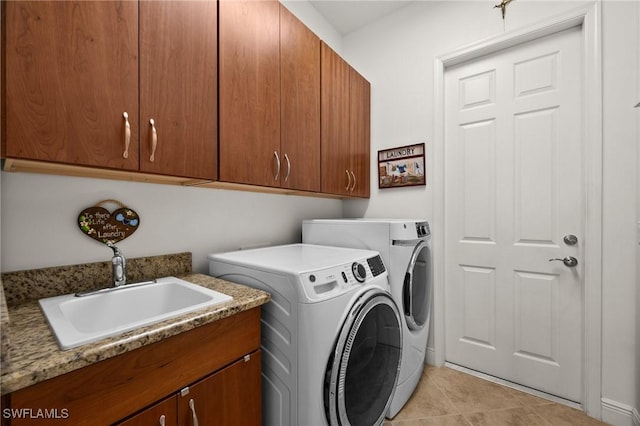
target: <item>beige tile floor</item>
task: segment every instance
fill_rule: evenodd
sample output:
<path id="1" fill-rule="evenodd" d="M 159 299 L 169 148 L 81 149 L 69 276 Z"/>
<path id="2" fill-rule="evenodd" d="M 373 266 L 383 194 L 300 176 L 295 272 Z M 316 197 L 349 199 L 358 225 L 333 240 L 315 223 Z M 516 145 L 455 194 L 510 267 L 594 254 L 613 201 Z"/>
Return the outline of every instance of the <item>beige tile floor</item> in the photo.
<path id="1" fill-rule="evenodd" d="M 585 415 L 581 411 L 559 404 L 464 373 L 445 367 L 438 368 L 427 366 L 415 392 L 405 406 L 392 421 L 386 421 L 384 425 L 403 426 L 549 426 L 591 426 L 606 424 Z"/>

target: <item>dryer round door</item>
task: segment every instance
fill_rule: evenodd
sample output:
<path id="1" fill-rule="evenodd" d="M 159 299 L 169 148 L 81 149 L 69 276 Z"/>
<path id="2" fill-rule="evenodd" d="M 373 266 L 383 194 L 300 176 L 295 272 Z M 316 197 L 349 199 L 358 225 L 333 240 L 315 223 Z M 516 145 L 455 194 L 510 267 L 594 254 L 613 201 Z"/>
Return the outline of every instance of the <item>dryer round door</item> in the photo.
<path id="1" fill-rule="evenodd" d="M 432 293 L 432 288 L 430 275 L 431 263 L 431 258 L 430 247 L 427 241 L 421 240 L 414 248 L 405 273 L 402 292 L 403 304 L 403 311 L 407 325 L 410 330 L 420 330 L 428 324 Z"/>
<path id="2" fill-rule="evenodd" d="M 380 289 L 371 289 L 360 296 L 349 312 L 340 332 L 325 373 L 324 398 L 326 418 L 331 425 L 374 425 L 381 424 L 387 411 L 398 380 L 402 350 L 402 329 L 400 313 L 390 294 Z"/>

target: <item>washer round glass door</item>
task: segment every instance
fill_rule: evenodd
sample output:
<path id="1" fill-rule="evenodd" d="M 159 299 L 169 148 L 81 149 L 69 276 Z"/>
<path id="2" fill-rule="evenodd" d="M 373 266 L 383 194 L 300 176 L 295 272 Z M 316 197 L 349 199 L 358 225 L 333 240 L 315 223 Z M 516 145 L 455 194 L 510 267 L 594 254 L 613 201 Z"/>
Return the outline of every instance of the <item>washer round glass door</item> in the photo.
<path id="1" fill-rule="evenodd" d="M 339 335 L 325 374 L 324 396 L 327 419 L 331 425 L 372 425 L 381 424 L 387 411 L 398 380 L 402 350 L 402 339 L 401 318 L 398 309 L 389 294 L 379 289 L 373 289 L 364 293 L 352 307 Z"/>

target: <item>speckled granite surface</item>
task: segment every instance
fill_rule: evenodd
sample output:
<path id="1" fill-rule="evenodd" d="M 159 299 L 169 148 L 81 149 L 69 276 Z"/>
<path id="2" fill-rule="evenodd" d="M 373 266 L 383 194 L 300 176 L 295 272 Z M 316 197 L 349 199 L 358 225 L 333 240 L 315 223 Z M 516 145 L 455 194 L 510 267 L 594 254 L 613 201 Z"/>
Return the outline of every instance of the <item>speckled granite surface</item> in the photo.
<path id="1" fill-rule="evenodd" d="M 5 394 L 141 347 L 235 314 L 262 305 L 270 300 L 269 294 L 258 290 L 201 274 L 170 274 L 225 294 L 232 296 L 233 300 L 213 307 L 200 310 L 93 343 L 67 350 L 60 350 L 35 298 L 33 300 L 11 305 L 7 297 L 9 321 L 7 328 L 5 323 L 2 328 L 7 332 L 10 343 L 6 357 L 2 362 L 0 380 L 1 393 Z M 61 294 L 69 293 L 73 291 L 62 290 Z M 155 273 L 154 277 L 165 275 L 161 273 Z M 189 253 L 189 270 L 191 267 L 191 258 Z"/>
<path id="2" fill-rule="evenodd" d="M 7 304 L 9 308 L 32 300 L 64 294 L 112 286 L 112 274 L 110 261 L 37 269 L 4 273 L 1 276 Z M 129 283 L 144 281 L 159 277 L 184 275 L 192 272 L 192 256 L 190 252 L 139 258 L 127 259 L 127 279 Z"/>
<path id="3" fill-rule="evenodd" d="M 0 280 L 0 366 L 3 366 L 8 363 L 8 352 L 10 344 L 8 333 L 7 333 L 9 321 L 8 311 L 5 298 L 2 282 Z"/>

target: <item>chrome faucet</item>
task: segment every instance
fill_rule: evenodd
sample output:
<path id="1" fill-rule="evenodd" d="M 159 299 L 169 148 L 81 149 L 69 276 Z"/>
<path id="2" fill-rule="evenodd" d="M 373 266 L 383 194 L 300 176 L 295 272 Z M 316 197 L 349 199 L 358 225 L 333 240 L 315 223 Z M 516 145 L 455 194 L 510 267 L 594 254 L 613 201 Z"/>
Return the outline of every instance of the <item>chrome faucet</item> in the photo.
<path id="1" fill-rule="evenodd" d="M 109 241 L 105 244 L 113 250 L 114 255 L 111 260 L 112 266 L 112 274 L 114 287 L 118 287 L 122 286 L 126 284 L 126 259 L 122 253 L 116 245 Z"/>

